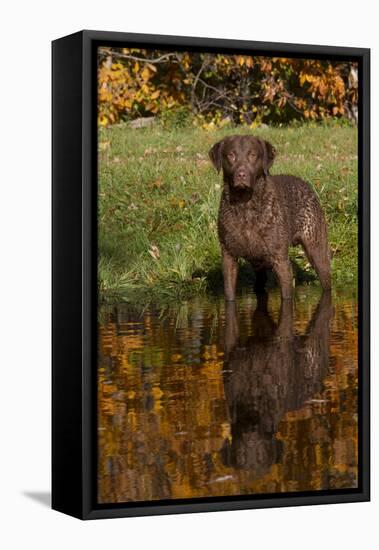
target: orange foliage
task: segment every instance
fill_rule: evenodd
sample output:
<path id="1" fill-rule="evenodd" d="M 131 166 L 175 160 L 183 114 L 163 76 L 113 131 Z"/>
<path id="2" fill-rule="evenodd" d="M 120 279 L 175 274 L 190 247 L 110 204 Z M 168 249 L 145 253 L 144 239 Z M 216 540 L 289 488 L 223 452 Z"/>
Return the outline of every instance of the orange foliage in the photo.
<path id="1" fill-rule="evenodd" d="M 226 119 L 238 124 L 258 124 L 262 122 L 288 122 L 294 119 L 306 119 L 317 120 L 333 117 L 345 117 L 354 118 L 352 114 L 357 106 L 358 96 L 356 64 L 347 62 L 254 56 L 189 53 L 126 48 L 116 50 L 99 48 L 98 89 L 99 125 L 106 125 L 114 123 L 124 118 L 130 119 L 147 116 L 163 114 L 169 110 L 184 108 L 192 115 L 196 122 L 204 125 L 217 124 Z"/>

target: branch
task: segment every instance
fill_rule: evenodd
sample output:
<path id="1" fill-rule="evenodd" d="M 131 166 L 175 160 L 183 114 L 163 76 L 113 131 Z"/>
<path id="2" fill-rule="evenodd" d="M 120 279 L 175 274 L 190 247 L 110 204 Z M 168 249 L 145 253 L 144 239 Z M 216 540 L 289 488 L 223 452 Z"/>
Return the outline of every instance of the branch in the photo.
<path id="1" fill-rule="evenodd" d="M 124 59 L 128 59 L 145 63 L 155 64 L 167 61 L 169 58 L 176 57 L 177 53 L 171 53 L 165 54 L 157 58 L 153 59 L 141 58 L 136 56 L 125 54 L 112 50 L 105 49 L 100 47 L 99 53 L 106 55 L 110 55 Z"/>
<path id="2" fill-rule="evenodd" d="M 217 102 L 221 99 L 221 100 L 224 99 L 228 100 L 228 95 L 230 95 L 229 92 L 223 92 L 225 93 L 220 92 L 218 96 L 217 96 L 212 97 L 207 101 L 202 100 L 202 102 L 198 102 L 198 107 L 200 111 L 200 112 L 204 112 L 207 109 L 212 105 L 220 106 L 221 105 Z M 234 111 L 235 113 L 235 109 L 226 104 L 224 104 L 223 108 L 230 110 Z"/>
<path id="3" fill-rule="evenodd" d="M 295 104 L 295 97 L 294 93 L 289 92 L 284 86 L 283 89 L 283 90 L 286 95 L 286 98 L 289 105 L 298 113 L 302 115 L 303 115 L 303 113 Z"/>
<path id="4" fill-rule="evenodd" d="M 212 90 L 218 93 L 220 93 L 220 89 L 217 88 L 209 84 L 202 79 L 200 78 L 198 78 L 198 80 L 203 86 Z"/>
<path id="5" fill-rule="evenodd" d="M 205 67 L 206 62 L 208 62 L 208 57 L 209 56 L 205 55 L 201 66 L 195 77 L 194 81 L 192 85 L 191 94 L 191 102 L 194 108 L 196 103 L 198 111 L 199 109 L 199 103 L 197 99 L 195 91 L 196 89 L 197 83 L 199 82 L 200 76 L 203 71 Z"/>

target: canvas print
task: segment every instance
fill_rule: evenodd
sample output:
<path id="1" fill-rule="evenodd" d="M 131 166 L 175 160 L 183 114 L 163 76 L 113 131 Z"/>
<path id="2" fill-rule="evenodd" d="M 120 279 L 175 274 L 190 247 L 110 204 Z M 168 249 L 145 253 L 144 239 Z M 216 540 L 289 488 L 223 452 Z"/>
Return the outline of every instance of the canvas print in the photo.
<path id="1" fill-rule="evenodd" d="M 98 505 L 264 495 L 304 494 L 357 489 L 359 481 L 358 344 L 358 64 L 348 60 L 279 57 L 210 51 L 164 50 L 101 45 L 97 49 L 98 233 L 97 453 L 96 491 Z"/>

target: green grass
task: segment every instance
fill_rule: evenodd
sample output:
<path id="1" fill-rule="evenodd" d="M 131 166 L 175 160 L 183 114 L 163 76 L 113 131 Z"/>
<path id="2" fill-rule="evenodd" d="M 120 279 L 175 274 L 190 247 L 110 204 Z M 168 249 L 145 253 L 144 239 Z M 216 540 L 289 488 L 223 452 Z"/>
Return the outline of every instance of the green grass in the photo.
<path id="1" fill-rule="evenodd" d="M 208 150 L 214 142 L 231 133 L 252 133 L 249 128 L 225 129 L 209 132 L 193 127 L 168 130 L 161 127 L 135 130 L 123 124 L 99 130 L 99 284 L 103 295 L 117 294 L 126 300 L 136 302 L 153 297 L 157 300 L 180 300 L 202 292 L 217 290 L 221 285 L 220 255 L 216 223 L 222 180 L 208 161 Z M 357 195 L 358 189 L 357 130 L 353 127 L 334 124 L 281 128 L 256 128 L 253 133 L 273 143 L 278 151 L 272 174 L 288 173 L 301 177 L 312 184 L 318 195 L 327 217 L 330 243 L 333 254 L 333 282 L 335 287 L 357 283 Z M 319 284 L 301 249 L 290 250 L 298 282 L 306 284 Z M 241 278 L 249 278 L 248 268 L 241 269 Z"/>

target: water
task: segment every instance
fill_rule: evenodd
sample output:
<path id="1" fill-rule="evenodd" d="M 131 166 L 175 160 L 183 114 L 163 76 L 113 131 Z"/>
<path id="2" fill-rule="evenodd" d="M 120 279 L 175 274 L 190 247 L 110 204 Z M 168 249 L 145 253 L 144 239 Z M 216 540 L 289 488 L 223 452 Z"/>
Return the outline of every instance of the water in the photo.
<path id="1" fill-rule="evenodd" d="M 357 486 L 358 438 L 357 392 L 358 376 L 357 347 L 357 302 L 352 291 L 336 292 L 332 300 L 311 288 L 298 288 L 294 306 L 282 306 L 276 290 L 257 301 L 253 294 L 242 295 L 235 304 L 225 305 L 223 298 L 200 297 L 177 306 L 164 308 L 152 305 L 143 310 L 124 304 L 104 306 L 100 310 L 98 379 L 98 502 L 103 503 L 322 490 L 327 489 L 353 488 Z"/>

